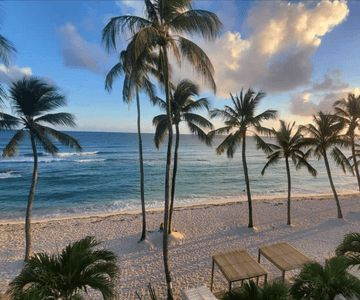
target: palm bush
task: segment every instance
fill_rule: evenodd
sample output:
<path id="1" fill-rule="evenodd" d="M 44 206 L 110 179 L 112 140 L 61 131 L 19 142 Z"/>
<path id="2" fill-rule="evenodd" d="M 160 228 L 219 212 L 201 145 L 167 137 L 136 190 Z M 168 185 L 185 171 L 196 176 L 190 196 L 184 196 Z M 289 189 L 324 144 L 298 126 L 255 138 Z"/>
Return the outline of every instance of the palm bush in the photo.
<path id="1" fill-rule="evenodd" d="M 273 129 L 268 133 L 275 138 L 275 144 L 267 142 L 259 136 L 255 135 L 257 142 L 257 148 L 262 150 L 267 154 L 268 154 L 266 163 L 262 170 L 261 174 L 263 175 L 268 167 L 278 162 L 284 158 L 287 175 L 288 187 L 287 220 L 287 224 L 291 226 L 291 183 L 290 162 L 294 163 L 296 170 L 304 166 L 312 176 L 316 176 L 317 172 L 308 161 L 307 157 L 310 152 L 303 152 L 304 144 L 303 146 L 304 140 L 300 127 L 295 131 L 295 122 L 287 124 L 282 120 L 280 120 L 280 128 L 277 130 Z"/>
<path id="2" fill-rule="evenodd" d="M 221 144 L 217 147 L 216 151 L 219 155 L 225 152 L 229 158 L 232 158 L 238 146 L 242 143 L 242 161 L 246 187 L 248 202 L 249 218 L 248 227 L 253 228 L 253 222 L 252 201 L 251 197 L 250 184 L 246 159 L 246 137 L 248 132 L 269 132 L 260 124 L 265 120 L 276 118 L 276 110 L 267 110 L 257 115 L 256 112 L 261 100 L 265 97 L 265 93 L 261 92 L 256 93 L 250 89 L 245 93 L 241 92 L 239 96 L 234 96 L 230 94 L 233 105 L 232 107 L 227 105 L 222 109 L 216 109 L 211 112 L 211 117 L 220 117 L 224 120 L 225 126 L 215 130 L 211 134 L 228 134 Z"/>
<path id="3" fill-rule="evenodd" d="M 289 291 L 287 287 L 284 283 L 274 281 L 274 282 L 268 284 L 263 287 L 260 287 L 251 281 L 243 285 L 239 290 L 233 291 L 226 294 L 223 298 L 223 300 L 287 300 L 288 298 Z"/>
<path id="4" fill-rule="evenodd" d="M 105 300 L 114 298 L 114 280 L 118 272 L 118 268 L 116 265 L 116 256 L 113 252 L 96 248 L 100 243 L 96 241 L 94 237 L 88 236 L 68 246 L 59 254 L 55 255 L 49 255 L 45 253 L 34 254 L 26 263 L 20 274 L 10 283 L 9 293 L 12 299 L 83 299 L 87 299 L 81 295 L 88 293 L 89 288 L 99 291 Z"/>
<path id="5" fill-rule="evenodd" d="M 347 272 L 348 264 L 347 260 L 343 257 L 333 257 L 325 262 L 325 267 L 315 261 L 306 265 L 305 265 L 300 273 L 296 278 L 290 290 L 292 297 L 296 300 L 311 299 L 333 300 L 337 295 L 341 294 L 347 299 L 351 299 L 351 297 L 360 297 L 360 280 Z"/>
<path id="6" fill-rule="evenodd" d="M 35 196 L 35 192 L 38 179 L 38 145 L 40 145 L 45 151 L 55 156 L 58 152 L 58 147 L 54 144 L 53 139 L 66 146 L 80 151 L 81 147 L 78 141 L 69 135 L 68 135 L 45 125 L 56 125 L 73 127 L 76 125 L 72 114 L 63 112 L 49 113 L 49 112 L 59 108 L 66 104 L 66 97 L 59 92 L 58 88 L 40 79 L 33 77 L 25 77 L 13 83 L 10 87 L 10 104 L 15 116 L 3 113 L 0 114 L 0 129 L 18 129 L 15 134 L 3 150 L 3 156 L 12 156 L 16 154 L 19 144 L 25 137 L 29 137 L 31 143 L 33 158 L 34 159 L 32 181 L 28 197 L 25 221 L 25 238 L 26 242 L 25 253 L 25 260 L 29 259 L 31 248 L 31 224 L 32 208 Z"/>
<path id="7" fill-rule="evenodd" d="M 345 256 L 348 261 L 350 266 L 356 266 L 360 269 L 360 233 L 351 233 L 346 235 L 341 243 L 336 249 L 336 255 L 341 256 Z"/>
<path id="8" fill-rule="evenodd" d="M 328 151 L 330 150 L 331 155 L 337 165 L 341 166 L 342 170 L 346 173 L 347 169 L 352 174 L 353 170 L 349 161 L 340 149 L 340 147 L 349 145 L 348 139 L 343 135 L 341 133 L 345 125 L 343 121 L 336 116 L 319 112 L 318 114 L 313 116 L 313 124 L 309 124 L 305 126 L 302 126 L 302 129 L 307 136 L 305 140 L 306 145 L 311 147 L 311 150 L 315 156 L 319 159 L 323 158 L 325 165 L 330 185 L 333 193 L 337 208 L 337 218 L 343 218 L 341 207 L 337 192 L 333 181 L 328 158 Z"/>
<path id="9" fill-rule="evenodd" d="M 209 145 L 211 144 L 211 138 L 206 132 L 214 128 L 212 124 L 209 120 L 197 113 L 198 110 L 204 109 L 209 112 L 210 103 L 207 98 L 201 98 L 196 100 L 193 98 L 199 95 L 199 86 L 188 80 L 183 80 L 177 84 L 172 94 L 172 123 L 175 127 L 175 137 L 174 160 L 172 177 L 171 196 L 168 231 L 171 233 L 176 183 L 177 168 L 178 164 L 178 151 L 180 143 L 180 123 L 185 123 L 190 131 L 197 136 L 199 140 Z M 164 139 L 167 132 L 167 117 L 165 113 L 157 116 L 153 118 L 153 123 L 156 127 L 154 141 L 157 148 L 159 148 L 160 144 Z M 157 104 L 164 110 L 166 110 L 166 102 L 161 99 L 157 98 Z"/>
<path id="10" fill-rule="evenodd" d="M 24 267 L 21 272 L 10 284 L 9 293 L 14 300 L 21 299 L 60 299 L 64 300 L 77 299 L 88 299 L 83 295 L 88 293 L 90 288 L 100 292 L 104 299 L 111 299 L 115 296 L 114 287 L 114 280 L 118 272 L 118 268 L 116 264 L 116 255 L 112 252 L 107 250 L 95 249 L 100 243 L 96 241 L 94 237 L 87 236 L 83 239 L 68 245 L 60 254 L 54 255 L 49 255 L 45 253 L 40 253 L 33 256 L 26 262 Z"/>

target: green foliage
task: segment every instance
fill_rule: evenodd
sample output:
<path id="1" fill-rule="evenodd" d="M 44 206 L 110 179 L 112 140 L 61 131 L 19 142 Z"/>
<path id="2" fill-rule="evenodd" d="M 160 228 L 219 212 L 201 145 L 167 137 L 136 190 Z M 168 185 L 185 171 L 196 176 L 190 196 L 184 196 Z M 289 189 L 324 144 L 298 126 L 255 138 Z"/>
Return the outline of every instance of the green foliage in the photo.
<path id="1" fill-rule="evenodd" d="M 359 268 L 360 270 L 360 233 L 350 233 L 345 236 L 342 242 L 336 249 L 336 255 L 341 256 L 345 256 L 346 260 L 347 259 L 350 266 L 355 266 Z"/>
<path id="2" fill-rule="evenodd" d="M 295 279 L 295 281 L 290 290 L 292 296 L 295 300 L 312 299 L 333 300 L 336 295 L 341 294 L 346 298 L 349 299 L 354 296 L 359 297 L 360 295 L 360 282 L 358 279 L 347 272 L 348 262 L 344 257 L 333 257 L 325 262 L 325 267 L 316 262 L 310 263 L 304 266 L 300 274 Z"/>
<path id="3" fill-rule="evenodd" d="M 58 255 L 49 255 L 45 253 L 40 253 L 35 255 L 28 260 L 21 272 L 10 284 L 9 292 L 12 299 L 61 299 L 65 300 L 70 299 L 85 299 L 82 295 L 87 293 L 89 288 L 100 291 L 104 299 L 112 299 L 114 296 L 114 281 L 118 271 L 115 254 L 110 251 L 94 249 L 100 244 L 92 237 L 88 236 L 81 240 L 69 245 Z"/>
<path id="4" fill-rule="evenodd" d="M 186 124 L 191 132 L 196 135 L 200 140 L 209 145 L 211 144 L 211 139 L 206 131 L 212 129 L 213 127 L 212 123 L 196 112 L 202 109 L 209 110 L 210 104 L 208 98 L 201 98 L 196 100 L 193 98 L 199 95 L 199 86 L 188 80 L 182 80 L 174 89 L 172 97 L 172 124 L 178 126 L 182 121 Z M 154 142 L 158 149 L 165 136 L 168 128 L 167 117 L 164 113 L 153 118 L 153 123 L 156 127 Z M 161 109 L 166 110 L 166 102 L 161 99 L 157 98 L 156 103 Z"/>
<path id="5" fill-rule="evenodd" d="M 52 141 L 55 140 L 66 146 L 81 150 L 81 147 L 77 140 L 66 134 L 44 125 L 45 124 L 75 127 L 74 115 L 62 112 L 52 113 L 47 113 L 53 110 L 60 108 L 66 104 L 66 100 L 56 87 L 51 85 L 44 81 L 34 77 L 25 77 L 11 84 L 9 94 L 9 99 L 12 111 L 15 113 L 15 116 L 3 113 L 0 114 L 0 129 L 4 130 L 20 128 L 11 139 L 3 151 L 3 156 L 12 156 L 16 153 L 18 145 L 26 135 L 25 134 L 28 130 L 32 134 L 39 144 L 43 147 L 45 151 L 55 155 L 59 150 Z"/>
<path id="6" fill-rule="evenodd" d="M 234 106 L 225 105 L 224 109 L 216 109 L 211 111 L 211 117 L 220 117 L 224 120 L 225 126 L 216 130 L 212 131 L 212 135 L 219 134 L 229 134 L 219 146 L 218 146 L 216 150 L 219 155 L 226 151 L 228 157 L 232 158 L 243 137 L 245 136 L 247 131 L 253 131 L 259 133 L 268 133 L 269 129 L 262 127 L 261 123 L 265 120 L 276 118 L 276 110 L 267 110 L 257 115 L 256 112 L 261 100 L 265 97 L 265 93 L 261 92 L 256 93 L 250 89 L 244 94 L 242 90 L 239 96 L 234 96 L 230 94 Z"/>
<path id="7" fill-rule="evenodd" d="M 237 290 L 227 293 L 223 299 L 224 300 L 285 300 L 289 299 L 288 296 L 289 291 L 286 285 L 280 282 L 273 282 L 266 285 L 262 288 L 258 286 L 252 281 L 248 283 L 244 284 L 244 286 Z"/>
<path id="8" fill-rule="evenodd" d="M 263 150 L 268 156 L 267 158 L 268 160 L 263 169 L 261 173 L 263 175 L 268 167 L 273 164 L 277 162 L 282 158 L 290 158 L 293 162 L 297 170 L 298 168 L 305 167 L 312 176 L 316 176 L 317 172 L 310 164 L 307 159 L 309 152 L 303 152 L 304 144 L 304 138 L 301 133 L 301 129 L 295 130 L 295 122 L 287 124 L 282 120 L 280 120 L 280 126 L 279 130 L 272 129 L 269 133 L 272 136 L 274 136 L 276 144 L 270 143 L 265 142 L 263 138 L 258 135 L 255 135 L 257 143 L 257 148 Z"/>

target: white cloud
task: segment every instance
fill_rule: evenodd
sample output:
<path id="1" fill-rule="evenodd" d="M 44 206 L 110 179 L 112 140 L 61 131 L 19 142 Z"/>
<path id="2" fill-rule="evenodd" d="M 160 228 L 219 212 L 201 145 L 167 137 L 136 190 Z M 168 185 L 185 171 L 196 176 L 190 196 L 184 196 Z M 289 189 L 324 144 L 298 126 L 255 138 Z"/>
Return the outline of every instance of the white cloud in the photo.
<path id="1" fill-rule="evenodd" d="M 32 75 L 32 69 L 29 67 L 19 67 L 15 65 L 13 65 L 8 67 L 3 64 L 0 64 L 0 82 L 4 83 L 9 84 L 14 81 L 23 78 L 24 76 L 28 76 Z"/>
<path id="2" fill-rule="evenodd" d="M 128 14 L 142 16 L 144 15 L 145 6 L 144 5 L 144 1 L 130 0 L 120 0 L 116 1 L 116 3 L 121 9 L 123 13 Z"/>
<path id="3" fill-rule="evenodd" d="M 287 91 L 310 83 L 313 68 L 312 59 L 313 54 L 320 45 L 322 37 L 346 19 L 349 10 L 345 1 L 336 1 L 323 0 L 313 7 L 309 7 L 302 3 L 270 2 L 264 1 L 255 6 L 249 13 L 246 22 L 251 32 L 250 37 L 245 39 L 237 32 L 225 32 L 215 43 L 200 43 L 211 59 L 215 68 L 219 95 L 227 97 L 230 91 L 234 92 L 243 87 L 253 87 L 262 89 L 269 92 L 278 92 Z"/>
<path id="4" fill-rule="evenodd" d="M 107 59 L 106 56 L 100 47 L 96 44 L 91 43 L 85 40 L 78 32 L 75 26 L 70 23 L 68 23 L 63 26 L 59 28 L 59 32 L 61 41 L 61 51 L 64 63 L 68 67 L 85 69 L 97 73 L 104 73 L 104 61 Z"/>

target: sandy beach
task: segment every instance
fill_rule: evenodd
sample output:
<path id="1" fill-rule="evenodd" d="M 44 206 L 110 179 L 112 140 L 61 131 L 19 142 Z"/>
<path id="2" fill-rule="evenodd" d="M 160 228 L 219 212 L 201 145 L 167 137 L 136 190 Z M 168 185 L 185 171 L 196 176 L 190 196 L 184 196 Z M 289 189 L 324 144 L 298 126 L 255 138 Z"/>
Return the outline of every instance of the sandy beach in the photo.
<path id="1" fill-rule="evenodd" d="M 286 225 L 286 200 L 258 200 L 254 202 L 256 230 L 250 230 L 246 227 L 247 221 L 247 204 L 243 202 L 232 202 L 217 204 L 205 204 L 189 207 L 177 208 L 175 215 L 175 228 L 185 236 L 182 240 L 173 240 L 170 249 L 170 262 L 174 286 L 178 297 L 181 289 L 205 284 L 209 286 L 211 271 L 211 257 L 214 253 L 239 248 L 247 249 L 255 258 L 260 246 L 281 241 L 289 242 L 312 258 L 322 262 L 333 254 L 335 248 L 341 240 L 344 234 L 360 230 L 360 197 L 356 195 L 341 196 L 344 220 L 336 219 L 335 201 L 328 196 L 309 200 L 299 199 L 292 201 L 292 214 L 294 226 L 290 227 Z M 164 285 L 161 243 L 161 236 L 157 231 L 162 220 L 162 213 L 158 210 L 153 210 L 148 213 L 149 240 L 144 243 L 138 243 L 141 218 L 137 212 L 109 215 L 53 220 L 33 221 L 33 251 L 55 253 L 69 243 L 88 235 L 93 235 L 104 242 L 103 246 L 117 253 L 120 272 L 117 284 L 118 299 L 136 299 L 135 291 L 146 296 L 146 286 L 150 281 L 161 296 L 164 289 Z M 4 222 L 0 223 L 0 292 L 4 292 L 9 282 L 21 269 L 24 247 L 23 223 L 19 222 Z M 218 270 L 215 275 L 215 292 L 226 288 L 226 282 Z M 280 275 L 278 270 L 264 260 L 263 264 L 270 274 L 270 279 Z M 94 293 L 91 298 L 98 299 Z"/>

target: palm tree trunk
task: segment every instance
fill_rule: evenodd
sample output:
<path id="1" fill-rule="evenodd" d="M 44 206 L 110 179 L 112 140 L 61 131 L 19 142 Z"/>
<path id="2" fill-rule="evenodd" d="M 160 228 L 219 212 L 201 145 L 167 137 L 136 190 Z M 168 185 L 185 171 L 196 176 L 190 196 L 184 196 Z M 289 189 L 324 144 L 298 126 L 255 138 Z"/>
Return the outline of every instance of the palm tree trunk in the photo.
<path id="1" fill-rule="evenodd" d="M 139 92 L 137 87 L 136 89 L 136 93 L 137 115 L 137 123 L 138 139 L 139 155 L 140 187 L 141 206 L 142 210 L 142 231 L 140 241 L 142 241 L 146 239 L 146 211 L 145 206 L 144 185 L 144 176 L 143 155 L 142 139 L 141 132 L 141 114 L 140 105 Z"/>
<path id="2" fill-rule="evenodd" d="M 288 187 L 288 192 L 287 209 L 287 225 L 291 225 L 291 180 L 290 169 L 289 164 L 288 157 L 285 158 L 286 166 L 287 175 Z"/>
<path id="3" fill-rule="evenodd" d="M 176 133 L 175 145 L 174 154 L 174 159 L 173 172 L 172 179 L 171 198 L 170 208 L 169 219 L 169 235 L 172 231 L 172 220 L 174 204 L 175 189 L 176 183 L 177 168 L 178 156 L 179 141 L 180 137 L 179 126 L 178 124 L 175 125 Z"/>
<path id="4" fill-rule="evenodd" d="M 172 148 L 173 137 L 172 118 L 172 113 L 170 95 L 169 87 L 168 64 L 168 60 L 166 44 L 162 46 L 164 64 L 163 62 L 163 70 L 165 90 L 166 102 L 167 106 L 166 107 L 168 126 L 168 134 L 167 157 L 166 161 L 165 184 L 164 214 L 163 247 L 163 254 L 164 270 L 166 279 L 167 289 L 167 300 L 173 300 L 172 286 L 172 282 L 171 277 L 168 260 L 168 242 L 169 220 L 169 211 L 170 189 L 170 179 Z"/>
<path id="5" fill-rule="evenodd" d="M 328 160 L 327 155 L 325 150 L 323 153 L 326 168 L 330 184 L 334 197 L 336 202 L 337 210 L 337 217 L 339 218 L 343 218 L 343 217 L 340 204 L 336 190 L 333 182 L 332 177 Z"/>
<path id="6" fill-rule="evenodd" d="M 356 157 L 355 150 L 355 141 L 353 136 L 351 139 L 351 147 L 353 160 L 354 166 L 355 171 L 357 179 L 359 191 L 360 191 L 360 177 L 359 170 Z"/>
<path id="7" fill-rule="evenodd" d="M 248 200 L 249 220 L 248 227 L 251 228 L 253 227 L 253 221 L 252 204 L 250 187 L 250 183 L 249 181 L 247 164 L 246 159 L 246 131 L 244 131 L 242 141 L 242 160 L 244 172 L 246 187 L 247 196 Z"/>
<path id="8" fill-rule="evenodd" d="M 35 141 L 35 139 L 32 133 L 30 133 L 31 142 L 33 154 L 34 161 L 33 164 L 33 171 L 31 187 L 29 192 L 26 212 L 25 225 L 25 239 L 26 243 L 25 248 L 25 261 L 29 260 L 31 249 L 31 224 L 32 208 L 35 195 L 35 193 L 38 177 L 38 156 Z"/>

